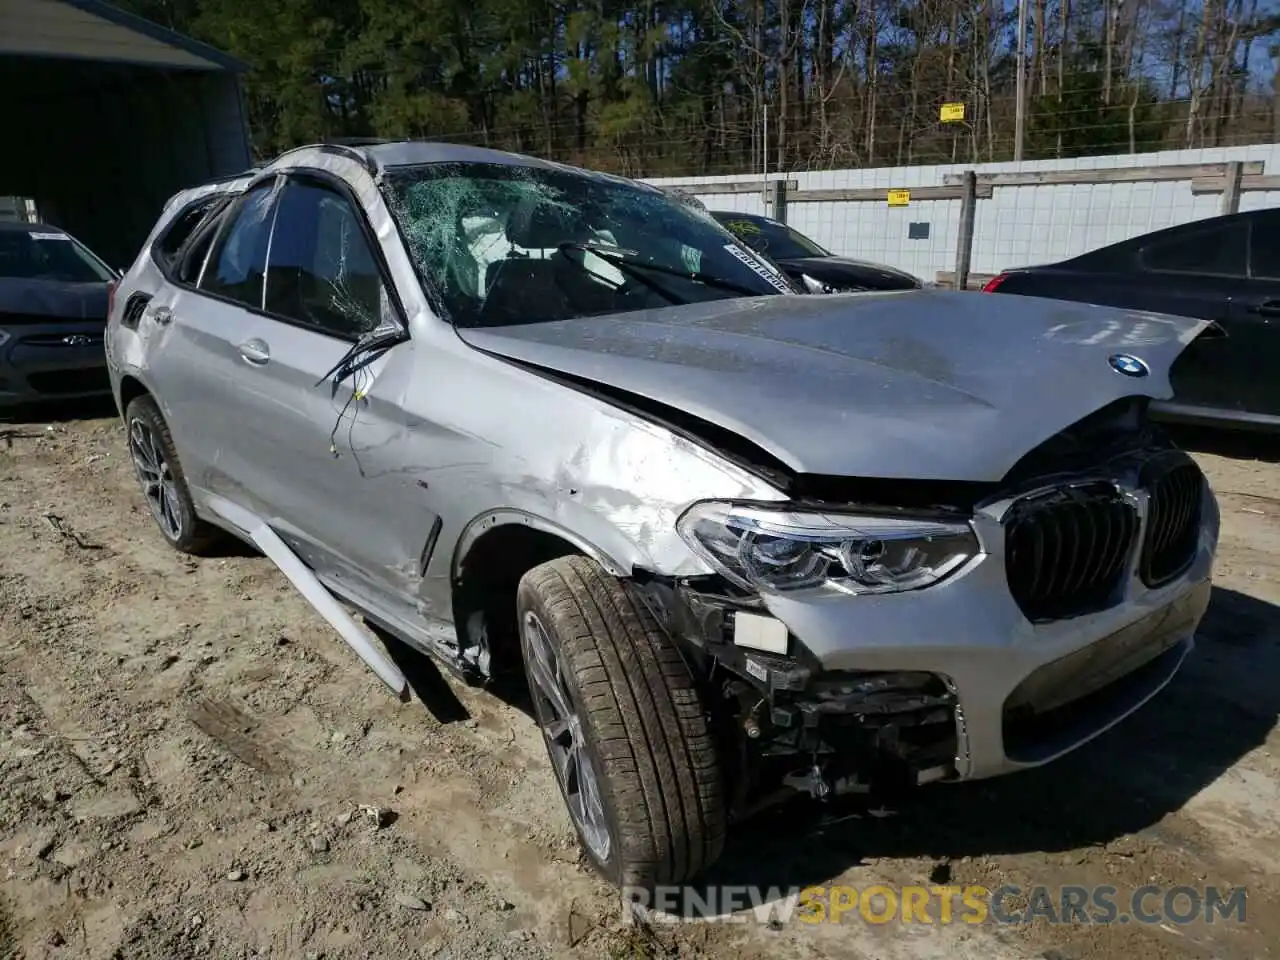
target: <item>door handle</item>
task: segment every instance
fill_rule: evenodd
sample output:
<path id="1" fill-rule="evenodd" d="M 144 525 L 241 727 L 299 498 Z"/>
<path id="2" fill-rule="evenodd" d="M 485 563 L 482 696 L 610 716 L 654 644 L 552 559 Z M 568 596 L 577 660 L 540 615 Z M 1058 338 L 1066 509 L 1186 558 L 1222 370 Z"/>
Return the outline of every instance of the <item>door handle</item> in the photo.
<path id="1" fill-rule="evenodd" d="M 241 356 L 246 361 L 255 365 L 262 365 L 268 363 L 270 356 L 269 349 L 266 343 L 259 339 L 255 338 L 240 344 L 238 348 Z"/>
<path id="2" fill-rule="evenodd" d="M 159 326 L 167 326 L 172 322 L 173 318 L 172 310 L 166 306 L 158 306 L 152 314 L 152 318 L 155 324 Z"/>
<path id="3" fill-rule="evenodd" d="M 1251 305 L 1246 308 L 1248 312 L 1257 314 L 1266 317 L 1280 317 L 1280 300 L 1267 300 L 1257 304 Z"/>

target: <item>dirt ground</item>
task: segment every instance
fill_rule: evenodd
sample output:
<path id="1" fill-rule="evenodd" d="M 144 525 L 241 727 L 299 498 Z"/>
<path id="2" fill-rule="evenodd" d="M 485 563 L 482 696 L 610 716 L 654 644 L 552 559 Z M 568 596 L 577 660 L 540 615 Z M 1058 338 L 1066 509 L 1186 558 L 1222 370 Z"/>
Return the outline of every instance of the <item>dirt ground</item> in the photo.
<path id="1" fill-rule="evenodd" d="M 116 419 L 77 420 L 0 425 L 0 956 L 140 958 L 610 958 L 956 958 L 1056 960 L 1190 958 L 1253 959 L 1280 954 L 1280 466 L 1233 451 L 1200 454 L 1223 505 L 1223 539 L 1215 597 L 1196 652 L 1171 687 L 1121 727 L 1055 765 L 994 782 L 929 789 L 893 817 L 801 802 L 739 827 L 712 882 L 780 887 L 843 884 L 1115 885 L 1122 894 L 1146 884 L 1247 887 L 1246 921 L 1104 925 L 866 923 L 855 911 L 836 924 L 690 922 L 649 927 L 623 924 L 616 898 L 582 865 L 534 727 L 527 714 L 490 694 L 457 687 L 412 657 L 419 699 L 398 704 L 264 558 L 242 551 L 196 562 L 167 548 L 141 502 Z"/>

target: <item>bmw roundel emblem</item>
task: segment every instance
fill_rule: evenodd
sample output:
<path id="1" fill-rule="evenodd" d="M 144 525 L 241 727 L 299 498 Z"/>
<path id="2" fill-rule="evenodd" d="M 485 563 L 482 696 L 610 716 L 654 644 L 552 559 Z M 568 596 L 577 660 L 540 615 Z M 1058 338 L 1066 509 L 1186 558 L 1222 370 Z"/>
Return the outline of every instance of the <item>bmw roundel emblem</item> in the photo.
<path id="1" fill-rule="evenodd" d="M 1117 354 L 1110 356 L 1108 361 L 1113 370 L 1125 376 L 1138 378 L 1147 376 L 1150 372 L 1148 365 L 1140 358 L 1127 354 Z"/>

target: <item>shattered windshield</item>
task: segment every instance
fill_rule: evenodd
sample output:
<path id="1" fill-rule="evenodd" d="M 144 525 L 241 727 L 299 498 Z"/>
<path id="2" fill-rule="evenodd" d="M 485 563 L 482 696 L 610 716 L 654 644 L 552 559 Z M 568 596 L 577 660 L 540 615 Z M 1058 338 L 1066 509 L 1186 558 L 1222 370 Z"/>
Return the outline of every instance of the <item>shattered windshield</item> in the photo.
<path id="1" fill-rule="evenodd" d="M 448 162 L 391 168 L 386 177 L 388 200 L 422 278 L 442 297 L 451 321 L 462 327 L 511 325 L 638 310 L 731 297 L 789 294 L 795 290 L 774 263 L 753 253 L 708 217 L 660 192 L 617 178 L 531 166 L 466 162 Z"/>

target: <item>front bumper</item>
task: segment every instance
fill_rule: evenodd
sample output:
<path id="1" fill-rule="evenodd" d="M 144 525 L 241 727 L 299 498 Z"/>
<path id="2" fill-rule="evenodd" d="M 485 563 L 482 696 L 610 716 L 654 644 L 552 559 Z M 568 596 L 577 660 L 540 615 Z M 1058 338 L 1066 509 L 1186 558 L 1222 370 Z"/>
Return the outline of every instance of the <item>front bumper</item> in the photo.
<path id="1" fill-rule="evenodd" d="M 1145 585 L 1139 568 L 1147 508 L 1140 498 L 1138 510 L 1142 527 L 1128 558 L 1117 601 L 1104 609 L 1064 619 L 1032 623 L 1015 601 L 1006 571 L 1002 519 L 1012 499 L 980 509 L 974 524 L 986 552 L 952 579 L 924 590 L 877 596 L 765 597 L 763 606 L 789 629 L 791 650 L 785 659 L 738 648 L 740 673 L 758 680 L 783 726 L 811 725 L 825 744 L 840 738 L 822 735 L 842 713 L 860 733 L 875 725 L 877 741 L 888 729 L 895 744 L 943 720 L 947 737 L 913 749 L 922 756 L 908 763 L 913 781 L 985 778 L 1046 763 L 1085 743 L 1133 712 L 1167 684 L 1192 648 L 1195 632 L 1209 602 L 1219 523 L 1217 504 L 1207 483 L 1203 487 L 1198 538 L 1189 564 L 1177 577 L 1154 589 Z M 843 705 L 814 693 L 833 684 L 848 687 L 867 675 L 894 688 L 892 706 L 869 715 L 853 696 Z M 939 747 L 955 757 L 940 766 Z M 776 710 L 778 704 L 793 706 L 791 718 Z M 937 681 L 932 689 L 918 679 Z"/>
<path id="2" fill-rule="evenodd" d="M 1136 710 L 1168 682 L 1192 648 L 1195 631 L 1207 607 L 1211 589 L 1206 570 L 1189 572 L 1186 580 L 1159 591 L 1162 596 L 1072 621 L 1038 627 L 1004 618 L 996 602 L 983 612 L 976 597 L 939 605 L 937 620 L 912 616 L 919 633 L 859 612 L 856 628 L 847 613 L 824 609 L 774 610 L 800 640 L 811 642 L 856 632 L 858 638 L 825 660 L 833 671 L 917 671 L 941 676 L 955 699 L 955 776 L 961 780 L 989 777 L 1046 763 L 1085 743 Z"/>
<path id="3" fill-rule="evenodd" d="M 52 321 L 48 323 L 7 326 L 0 348 L 0 405 L 16 405 L 45 401 L 105 396 L 110 392 L 104 347 L 104 321 Z"/>

